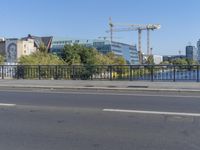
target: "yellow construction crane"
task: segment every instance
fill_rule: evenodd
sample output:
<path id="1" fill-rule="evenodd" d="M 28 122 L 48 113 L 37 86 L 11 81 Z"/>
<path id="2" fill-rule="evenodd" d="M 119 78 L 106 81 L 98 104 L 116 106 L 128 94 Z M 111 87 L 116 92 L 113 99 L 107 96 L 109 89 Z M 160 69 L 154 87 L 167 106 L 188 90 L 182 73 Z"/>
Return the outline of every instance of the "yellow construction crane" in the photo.
<path id="1" fill-rule="evenodd" d="M 110 18 L 109 21 L 110 31 L 107 32 L 110 32 L 110 38 L 112 42 L 113 40 L 113 32 L 119 32 L 134 31 L 138 31 L 138 49 L 140 56 L 140 62 L 142 62 L 141 58 L 142 52 L 142 32 L 143 30 L 147 30 L 147 54 L 148 56 L 152 54 L 149 53 L 151 53 L 150 48 L 150 30 L 157 30 L 161 28 L 161 25 L 159 24 L 116 24 L 112 22 L 112 18 Z M 116 27 L 120 27 L 121 28 L 116 28 Z"/>

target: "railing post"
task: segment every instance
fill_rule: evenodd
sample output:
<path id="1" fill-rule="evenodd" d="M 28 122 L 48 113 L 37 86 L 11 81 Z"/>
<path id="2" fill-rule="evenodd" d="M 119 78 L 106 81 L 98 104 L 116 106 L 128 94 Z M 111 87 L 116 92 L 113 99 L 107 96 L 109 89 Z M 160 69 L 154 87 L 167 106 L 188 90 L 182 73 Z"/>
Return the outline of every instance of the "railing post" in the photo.
<path id="1" fill-rule="evenodd" d="M 129 71 L 130 69 L 129 80 L 132 81 L 133 81 L 133 76 L 132 69 L 132 65 L 130 65 Z"/>
<path id="2" fill-rule="evenodd" d="M 151 82 L 155 81 L 154 80 L 154 66 L 152 64 L 151 69 Z"/>
<path id="3" fill-rule="evenodd" d="M 20 78 L 19 73 L 19 69 L 20 71 L 19 66 L 17 66 L 17 78 L 18 80 Z"/>
<path id="4" fill-rule="evenodd" d="M 27 68 L 23 65 L 22 64 L 21 70 L 22 74 L 21 72 L 22 76 L 22 79 L 25 79 L 25 68 Z"/>
<path id="5" fill-rule="evenodd" d="M 113 79 L 112 74 L 113 74 L 113 70 L 112 66 L 113 65 L 109 66 L 110 76 L 110 81 L 114 80 Z"/>
<path id="6" fill-rule="evenodd" d="M 173 82 L 176 82 L 176 66 L 173 66 Z"/>
<path id="7" fill-rule="evenodd" d="M 38 65 L 38 79 L 41 80 L 41 67 L 42 66 Z"/>
<path id="8" fill-rule="evenodd" d="M 58 66 L 56 64 L 56 72 L 55 79 L 58 80 Z"/>
<path id="9" fill-rule="evenodd" d="M 93 80 L 93 75 L 95 74 L 97 68 L 96 67 L 92 65 L 92 69 L 91 70 L 92 70 L 91 77 L 90 77 L 91 80 Z M 93 71 L 93 69 L 95 70 Z M 99 66 L 98 67 L 99 67 Z M 95 68 L 95 69 L 94 68 Z"/>
<path id="10" fill-rule="evenodd" d="M 73 64 L 72 69 L 72 79 L 75 80 L 75 66 Z"/>
<path id="11" fill-rule="evenodd" d="M 197 65 L 197 82 L 199 82 L 200 81 L 199 78 L 199 65 Z"/>
<path id="12" fill-rule="evenodd" d="M 2 70 L 2 79 L 4 79 L 4 66 L 3 64 L 1 68 Z"/>

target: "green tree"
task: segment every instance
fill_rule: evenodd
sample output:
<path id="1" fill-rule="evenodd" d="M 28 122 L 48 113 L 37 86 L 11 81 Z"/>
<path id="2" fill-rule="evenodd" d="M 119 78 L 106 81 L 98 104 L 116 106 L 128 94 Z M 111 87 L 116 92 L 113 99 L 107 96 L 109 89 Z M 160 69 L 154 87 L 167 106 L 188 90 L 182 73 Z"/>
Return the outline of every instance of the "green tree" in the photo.
<path id="1" fill-rule="evenodd" d="M 188 61 L 187 63 L 186 59 L 176 59 L 172 61 L 172 64 L 175 65 L 188 65 Z"/>
<path id="2" fill-rule="evenodd" d="M 153 65 L 154 64 L 154 60 L 153 55 L 152 55 L 148 56 L 148 57 L 146 61 L 146 64 Z"/>
<path id="3" fill-rule="evenodd" d="M 5 60 L 5 57 L 2 55 L 0 55 L 0 64 L 4 64 Z"/>
<path id="4" fill-rule="evenodd" d="M 126 61 L 123 57 L 119 56 L 116 56 L 113 52 L 109 52 L 111 53 L 106 54 L 106 56 L 109 60 L 110 62 L 108 63 L 115 65 L 113 64 L 118 65 L 126 65 Z"/>
<path id="5" fill-rule="evenodd" d="M 115 64 L 122 65 L 126 65 L 126 60 L 121 56 L 117 57 L 115 59 Z"/>
<path id="6" fill-rule="evenodd" d="M 55 55 L 44 52 L 36 51 L 36 52 L 26 56 L 21 56 L 19 59 L 19 64 L 23 66 L 17 66 L 17 70 L 16 74 L 21 76 L 21 78 L 31 79 L 35 78 L 39 78 L 38 77 L 39 74 L 41 78 L 48 79 L 58 79 L 61 74 L 61 73 L 59 70 L 63 68 L 62 64 L 64 64 L 64 61 L 57 56 Z M 42 65 L 39 67 L 41 68 L 39 71 L 38 65 Z M 57 65 L 62 65 L 60 66 L 55 66 Z M 36 66 L 31 66 L 34 65 Z"/>
<path id="7" fill-rule="evenodd" d="M 74 45 L 77 46 L 79 50 L 78 49 L 78 53 L 80 57 L 80 59 L 82 64 L 95 64 L 96 61 L 95 57 L 97 54 L 98 53 L 96 49 L 87 47 L 86 46 L 78 45 Z"/>
<path id="8" fill-rule="evenodd" d="M 120 65 L 124 65 L 126 64 L 126 60 L 123 57 L 117 56 L 113 53 L 109 53 L 106 55 L 100 54 L 96 49 L 88 47 L 81 45 L 76 44 L 72 45 L 65 45 L 65 46 L 62 52 L 61 57 L 67 64 L 72 65 L 76 64 L 93 65 L 108 65 L 113 64 Z"/>
<path id="9" fill-rule="evenodd" d="M 198 62 L 191 59 L 186 59 L 186 60 L 189 66 L 190 65 L 197 65 L 198 63 Z"/>
<path id="10" fill-rule="evenodd" d="M 159 64 L 161 65 L 168 65 L 172 64 L 168 61 L 164 61 Z"/>
<path id="11" fill-rule="evenodd" d="M 98 65 L 111 65 L 112 63 L 112 62 L 107 56 L 100 53 L 97 53 L 95 56 L 95 61 L 96 59 L 95 64 Z"/>
<path id="12" fill-rule="evenodd" d="M 39 51 L 43 53 L 48 53 L 48 49 L 47 48 L 44 44 L 45 43 L 43 43 L 39 45 L 38 51 Z"/>
<path id="13" fill-rule="evenodd" d="M 76 66 L 74 67 L 79 67 L 79 69 L 75 69 L 73 73 L 73 77 L 77 75 L 79 78 L 83 79 L 87 79 L 92 77 L 92 76 L 96 71 L 97 70 L 95 65 L 98 64 L 97 58 L 99 59 L 100 56 L 96 49 L 95 49 L 81 45 L 76 44 L 72 45 L 65 45 L 63 50 L 61 54 L 61 58 L 69 65 L 74 65 L 79 64 L 84 66 Z"/>
<path id="14" fill-rule="evenodd" d="M 38 51 L 34 53 L 33 53 L 30 55 L 25 56 L 21 56 L 19 59 L 19 64 L 26 65 L 59 65 L 64 64 L 64 61 L 57 56 L 52 54 L 45 53 L 43 52 Z"/>
<path id="15" fill-rule="evenodd" d="M 61 58 L 69 65 L 73 65 L 82 63 L 81 62 L 80 57 L 78 52 L 79 48 L 78 45 L 72 45 L 74 46 L 70 45 L 65 45 L 63 51 L 62 49 Z"/>

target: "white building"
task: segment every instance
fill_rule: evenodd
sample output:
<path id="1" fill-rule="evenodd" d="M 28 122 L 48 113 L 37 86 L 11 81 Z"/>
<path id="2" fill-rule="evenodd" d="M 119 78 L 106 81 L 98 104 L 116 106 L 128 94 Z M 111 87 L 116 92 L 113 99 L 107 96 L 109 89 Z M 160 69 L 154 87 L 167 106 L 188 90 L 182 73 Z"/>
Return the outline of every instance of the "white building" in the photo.
<path id="1" fill-rule="evenodd" d="M 154 60 L 154 64 L 158 65 L 159 64 L 162 62 L 163 62 L 163 56 L 159 55 L 153 55 Z"/>
<path id="2" fill-rule="evenodd" d="M 0 37 L 0 42 L 3 41 L 5 41 L 5 38 L 4 37 Z"/>
<path id="3" fill-rule="evenodd" d="M 163 56 L 159 55 L 153 55 L 154 63 L 155 64 L 157 65 L 161 63 L 162 61 L 163 63 Z M 146 62 L 147 61 L 149 56 L 148 55 L 144 55 L 143 53 L 143 62 Z"/>

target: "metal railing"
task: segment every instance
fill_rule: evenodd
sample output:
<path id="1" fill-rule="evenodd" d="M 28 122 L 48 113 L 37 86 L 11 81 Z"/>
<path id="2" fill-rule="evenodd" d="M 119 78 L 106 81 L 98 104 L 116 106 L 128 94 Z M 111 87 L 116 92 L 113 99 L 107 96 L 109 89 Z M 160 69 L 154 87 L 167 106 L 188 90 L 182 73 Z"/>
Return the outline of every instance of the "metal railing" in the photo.
<path id="1" fill-rule="evenodd" d="M 172 82 L 181 81 L 193 81 L 200 82 L 200 65 L 75 65 L 71 66 L 65 65 L 2 65 L 0 68 L 0 79 L 36 79 L 40 80 L 44 79 L 63 80 L 112 80 L 110 81 L 118 80 L 137 81 L 141 80 L 150 81 L 174 81 Z"/>

